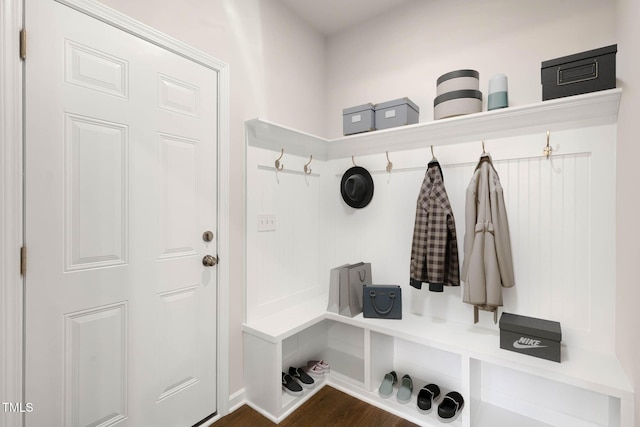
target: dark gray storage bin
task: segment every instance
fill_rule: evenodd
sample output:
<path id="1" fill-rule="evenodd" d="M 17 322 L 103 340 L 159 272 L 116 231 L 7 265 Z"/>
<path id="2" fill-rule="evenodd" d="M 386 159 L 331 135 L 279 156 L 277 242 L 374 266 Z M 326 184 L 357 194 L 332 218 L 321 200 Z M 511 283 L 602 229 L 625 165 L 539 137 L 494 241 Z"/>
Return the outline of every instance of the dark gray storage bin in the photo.
<path id="1" fill-rule="evenodd" d="M 375 129 L 375 123 L 374 118 L 375 106 L 371 103 L 361 105 L 344 109 L 343 110 L 343 132 L 344 136 L 353 134 L 371 131 Z"/>
<path id="2" fill-rule="evenodd" d="M 557 362 L 561 362 L 561 348 L 560 343 L 562 338 L 561 327 L 559 322 L 529 317 L 508 313 L 503 313 L 499 321 L 500 333 L 500 348 L 524 354 Z"/>
<path id="3" fill-rule="evenodd" d="M 375 107 L 375 129 L 378 130 L 418 123 L 419 117 L 419 107 L 407 97 L 398 99 L 378 104 Z"/>
<path id="4" fill-rule="evenodd" d="M 541 67 L 542 96 L 543 101 L 552 99 L 614 88 L 616 87 L 616 60 L 617 44 L 609 46 L 559 58 L 542 62 Z"/>

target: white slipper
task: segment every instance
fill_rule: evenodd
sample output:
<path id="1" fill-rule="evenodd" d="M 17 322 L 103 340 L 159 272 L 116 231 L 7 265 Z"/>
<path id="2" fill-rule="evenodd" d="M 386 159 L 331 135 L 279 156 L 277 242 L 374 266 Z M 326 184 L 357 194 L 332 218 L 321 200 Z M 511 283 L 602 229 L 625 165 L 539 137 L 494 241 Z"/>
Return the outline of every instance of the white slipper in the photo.
<path id="1" fill-rule="evenodd" d="M 312 364 L 311 366 L 307 366 L 305 369 L 306 373 L 313 377 L 320 378 L 324 377 L 324 371 L 320 365 Z"/>
<path id="2" fill-rule="evenodd" d="M 313 360 L 308 362 L 307 366 L 309 367 L 315 365 L 319 366 L 322 370 L 326 373 L 330 372 L 330 367 L 329 363 L 323 360 Z"/>

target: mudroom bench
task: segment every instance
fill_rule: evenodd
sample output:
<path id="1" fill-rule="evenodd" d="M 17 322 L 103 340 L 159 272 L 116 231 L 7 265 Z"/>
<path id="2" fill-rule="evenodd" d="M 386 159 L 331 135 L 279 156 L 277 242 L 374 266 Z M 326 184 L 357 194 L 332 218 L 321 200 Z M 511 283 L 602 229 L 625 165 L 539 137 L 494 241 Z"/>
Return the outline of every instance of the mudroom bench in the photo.
<path id="1" fill-rule="evenodd" d="M 350 318 L 326 311 L 326 298 L 316 298 L 262 319 L 256 323 L 243 325 L 245 359 L 244 364 L 246 399 L 248 404 L 274 422 L 281 421 L 322 387 L 327 384 L 420 425 L 431 426 L 441 425 L 434 412 L 425 416 L 416 409 L 416 396 L 421 387 L 429 383 L 438 384 L 443 392 L 459 391 L 465 399 L 465 407 L 453 426 L 493 427 L 498 426 L 538 427 L 549 426 L 628 426 L 633 409 L 633 391 L 616 357 L 563 346 L 561 364 L 500 349 L 498 332 L 469 324 L 439 321 L 404 311 L 402 320 L 366 319 L 360 315 Z M 332 370 L 314 389 L 306 390 L 302 397 L 292 397 L 281 390 L 281 372 L 292 366 L 303 366 L 310 360 L 326 359 Z M 377 391 L 384 375 L 394 369 L 399 375 L 410 374 L 413 380 L 414 388 L 411 402 L 404 404 L 397 403 L 394 395 L 388 399 L 380 398 Z"/>
<path id="2" fill-rule="evenodd" d="M 416 401 L 419 390 L 428 383 L 438 384 L 442 392 L 457 391 L 465 398 L 461 414 L 451 425 L 458 427 L 603 427 L 632 427 L 634 422 L 634 392 L 615 354 L 616 329 L 629 326 L 616 324 L 615 241 L 615 154 L 618 111 L 622 90 L 615 89 L 343 137 L 329 140 L 259 119 L 246 121 L 246 253 L 245 314 L 243 327 L 245 397 L 248 404 L 272 420 L 279 422 L 326 384 L 418 424 L 431 427 L 442 425 L 435 412 L 426 415 L 418 411 Z M 463 303 L 460 287 L 437 293 L 410 288 L 408 267 L 417 193 L 429 160 L 435 155 L 441 164 L 458 231 L 459 247 L 464 234 L 465 191 L 479 156 L 486 149 L 501 177 L 507 207 L 517 285 L 503 291 L 504 307 L 500 311 L 557 321 L 562 325 L 562 361 L 558 363 L 500 349 L 498 327 L 486 312 L 475 325 L 471 306 Z M 371 263 L 373 284 L 400 284 L 403 289 L 403 316 L 401 320 L 364 319 L 361 314 L 351 318 L 327 311 L 330 270 L 340 265 L 362 261 Z M 356 210 L 344 204 L 339 191 L 341 176 L 355 164 L 370 171 L 376 188 L 369 206 Z M 330 373 L 301 396 L 294 397 L 282 391 L 281 372 L 321 359 L 330 363 Z M 394 395 L 384 400 L 377 393 L 385 374 L 391 371 L 413 377 L 413 400 L 402 405 Z"/>

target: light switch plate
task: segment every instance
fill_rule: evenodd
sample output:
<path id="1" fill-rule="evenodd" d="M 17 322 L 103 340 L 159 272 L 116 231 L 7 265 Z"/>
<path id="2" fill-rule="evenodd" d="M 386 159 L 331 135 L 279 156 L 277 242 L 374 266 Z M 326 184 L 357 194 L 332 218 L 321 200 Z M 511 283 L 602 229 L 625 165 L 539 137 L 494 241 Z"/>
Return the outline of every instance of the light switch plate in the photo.
<path id="1" fill-rule="evenodd" d="M 277 223 L 277 218 L 275 214 L 258 214 L 258 232 L 269 231 L 275 231 Z"/>

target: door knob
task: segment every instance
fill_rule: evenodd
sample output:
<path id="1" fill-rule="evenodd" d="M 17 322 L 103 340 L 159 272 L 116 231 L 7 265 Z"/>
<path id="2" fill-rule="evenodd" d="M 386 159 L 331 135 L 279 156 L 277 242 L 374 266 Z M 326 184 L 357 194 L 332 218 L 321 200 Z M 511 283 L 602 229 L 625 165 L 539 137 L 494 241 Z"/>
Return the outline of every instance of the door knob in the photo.
<path id="1" fill-rule="evenodd" d="M 206 255 L 203 257 L 202 264 L 207 267 L 212 267 L 218 264 L 218 258 L 211 255 Z"/>

